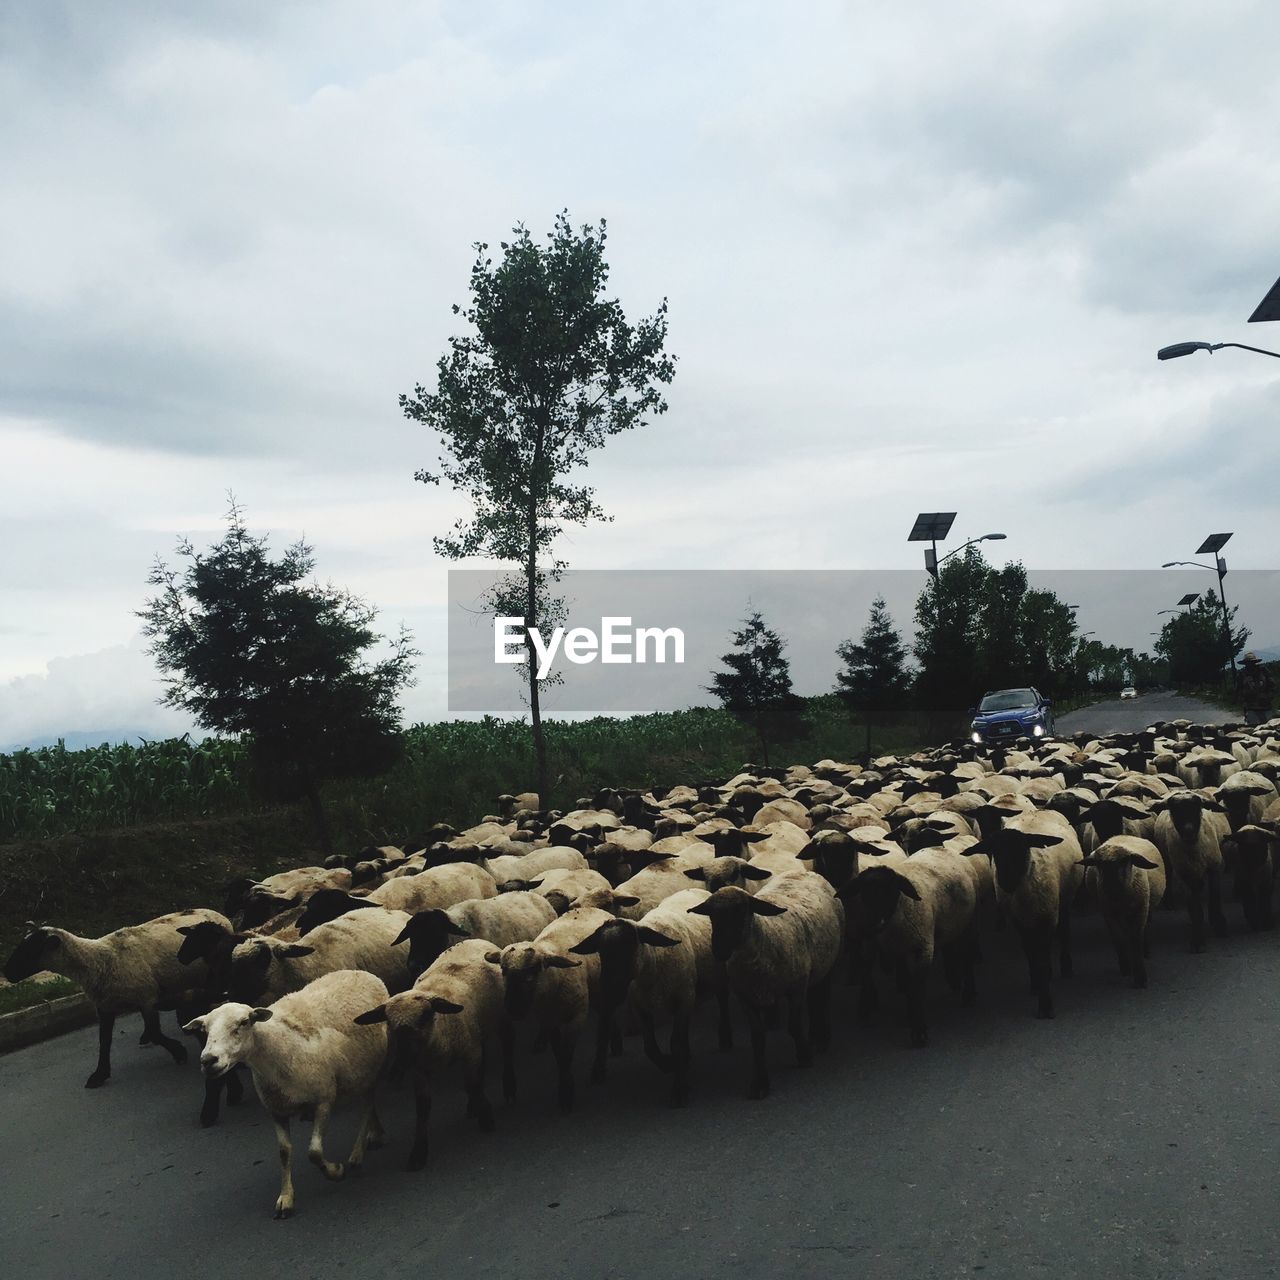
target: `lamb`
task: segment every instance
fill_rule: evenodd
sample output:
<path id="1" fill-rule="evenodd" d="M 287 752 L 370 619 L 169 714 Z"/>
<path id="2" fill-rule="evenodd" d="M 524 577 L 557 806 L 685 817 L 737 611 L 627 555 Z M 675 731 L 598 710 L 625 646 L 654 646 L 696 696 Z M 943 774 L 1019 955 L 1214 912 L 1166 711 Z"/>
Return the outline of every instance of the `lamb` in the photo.
<path id="1" fill-rule="evenodd" d="M 1273 902 L 1275 878 L 1275 865 L 1270 846 L 1280 838 L 1280 826 L 1273 822 L 1259 824 L 1245 824 L 1221 842 L 1224 853 L 1230 851 L 1233 856 L 1235 896 L 1240 903 L 1246 923 L 1251 930 L 1271 930 L 1274 926 Z"/>
<path id="2" fill-rule="evenodd" d="M 179 927 L 206 921 L 230 929 L 227 917 L 206 908 L 164 915 L 93 939 L 78 936 L 60 928 L 32 925 L 5 964 L 4 978 L 15 983 L 47 969 L 79 984 L 96 1008 L 99 1031 L 99 1053 L 96 1067 L 85 1083 L 85 1088 L 99 1089 L 111 1076 L 111 1045 L 115 1019 L 120 1013 L 137 1009 L 142 1014 L 143 1030 L 139 1045 L 161 1045 L 179 1066 L 187 1061 L 186 1047 L 161 1033 L 158 1012 L 176 1008 L 191 987 L 193 974 L 177 961 L 180 942 Z"/>
<path id="3" fill-rule="evenodd" d="M 356 910 L 319 925 L 307 935 L 307 943 L 287 943 L 271 937 L 251 937 L 235 945 L 229 967 L 227 994 L 233 1001 L 252 1004 L 270 1004 L 287 994 L 297 991 L 323 974 L 344 969 L 360 969 L 376 975 L 393 992 L 409 985 L 411 978 L 406 965 L 408 948 L 398 948 L 395 942 L 410 917 L 402 911 Z"/>
<path id="4" fill-rule="evenodd" d="M 928 1044 L 926 993 L 935 950 L 941 949 L 949 983 L 960 992 L 963 1007 L 971 1007 L 976 1001 L 974 967 L 977 956 L 976 910 L 977 896 L 974 877 L 958 852 L 942 848 L 925 850 L 893 865 L 873 865 L 844 883 L 836 893 L 845 908 L 852 932 L 856 919 L 860 932 L 873 937 L 879 955 L 891 964 L 906 994 L 911 1047 L 922 1048 Z M 863 1014 L 875 1000 L 864 991 Z"/>
<path id="5" fill-rule="evenodd" d="M 482 1133 L 494 1128 L 493 1108 L 483 1089 L 487 1051 L 495 1039 L 503 1043 L 504 1091 L 508 1102 L 515 1100 L 515 1079 L 512 1065 L 510 1027 L 504 1011 L 504 981 L 491 943 L 475 938 L 449 947 L 423 972 L 413 987 L 358 1015 L 354 1021 L 361 1026 L 385 1024 L 389 1034 L 390 1070 L 394 1076 L 412 1071 L 415 1105 L 415 1136 L 406 1167 L 411 1171 L 421 1170 L 427 1162 L 432 1075 L 455 1064 L 461 1068 L 467 1099 L 467 1117 L 477 1120 Z"/>
<path id="6" fill-rule="evenodd" d="M 526 886 L 548 899 L 557 915 L 563 915 L 582 895 L 598 890 L 608 890 L 612 888 L 609 880 L 602 874 L 589 868 L 571 869 L 555 868 L 541 874 Z"/>
<path id="7" fill-rule="evenodd" d="M 1037 995 L 1037 1018 L 1054 1017 L 1051 956 L 1054 937 L 1058 938 L 1061 975 L 1068 978 L 1073 970 L 1070 930 L 1070 911 L 1082 881 L 1082 852 L 1073 829 L 1061 815 L 1047 811 L 1011 817 L 1005 825 L 965 851 L 967 855 L 988 854 L 995 867 L 997 901 L 1018 930 L 1029 967 L 1033 993 Z"/>
<path id="8" fill-rule="evenodd" d="M 829 1006 L 830 976 L 842 944 L 844 912 L 827 882 L 811 871 L 774 878 L 754 896 L 737 887 L 724 887 L 688 910 L 711 918 L 713 957 L 726 965 L 728 981 L 745 1008 L 752 1037 L 753 1071 L 749 1089 L 750 1099 L 763 1099 L 771 1091 L 765 1055 L 766 1015 L 783 1000 L 788 1005 L 788 1022 L 800 1066 L 811 1066 L 813 1049 L 825 1050 L 830 1038 Z"/>
<path id="9" fill-rule="evenodd" d="M 1145 988 L 1147 984 L 1146 960 L 1149 955 L 1149 916 L 1164 896 L 1166 877 L 1161 855 L 1153 843 L 1143 838 L 1126 835 L 1114 835 L 1100 843 L 1093 852 L 1081 861 L 1087 869 L 1086 879 L 1095 890 L 1116 952 L 1120 974 L 1131 975 L 1134 988 Z"/>
<path id="10" fill-rule="evenodd" d="M 489 899 L 478 899 L 454 905 L 445 910 L 429 909 L 410 916 L 395 944 L 409 942 L 407 968 L 416 980 L 458 938 L 480 939 L 499 949 L 515 942 L 533 940 L 558 915 L 547 898 L 535 892 L 515 891 Z"/>
<path id="11" fill-rule="evenodd" d="M 606 922 L 570 950 L 573 955 L 598 955 L 600 959 L 600 1014 L 603 1025 L 602 1037 L 608 1034 L 618 1010 L 627 1001 L 640 1020 L 647 1057 L 660 1069 L 673 1075 L 669 1104 L 679 1108 L 688 1102 L 690 1061 L 689 1024 L 697 1002 L 713 989 L 727 1001 L 727 990 L 719 980 L 719 967 L 711 955 L 711 926 L 709 920 L 689 914 L 691 908 L 711 896 L 703 889 L 686 889 L 673 895 L 636 922 L 620 919 Z M 670 1052 L 663 1053 L 656 1038 L 656 1027 L 671 1022 Z"/>
<path id="12" fill-rule="evenodd" d="M 1226 936 L 1228 928 L 1221 904 L 1221 875 L 1224 863 L 1218 826 L 1210 819 L 1214 812 L 1222 813 L 1222 806 L 1216 801 L 1194 791 L 1173 791 L 1153 807 L 1158 810 L 1153 838 L 1164 857 L 1167 873 L 1176 877 L 1186 891 L 1191 930 L 1191 951 L 1202 952 L 1206 946 L 1204 922 L 1206 896 L 1210 923 L 1217 937 Z"/>
<path id="13" fill-rule="evenodd" d="M 281 1189 L 275 1205 L 275 1218 L 288 1218 L 294 1210 L 290 1121 L 293 1116 L 314 1113 L 308 1158 L 331 1180 L 341 1180 L 348 1169 L 360 1167 L 366 1147 L 381 1145 L 383 1134 L 374 1103 L 374 1087 L 386 1057 L 387 1037 L 385 1026 L 357 1025 L 356 1018 L 388 994 L 378 977 L 365 972 L 339 971 L 323 975 L 301 990 L 285 996 L 271 1009 L 230 1002 L 188 1023 L 184 1029 L 207 1037 L 200 1061 L 207 1076 L 220 1076 L 242 1062 L 249 1066 L 257 1092 L 274 1121 L 281 1169 Z M 329 1162 L 323 1153 L 324 1134 L 334 1106 L 349 1099 L 359 1100 L 364 1111 L 347 1164 Z"/>
<path id="14" fill-rule="evenodd" d="M 515 943 L 492 953 L 499 960 L 506 982 L 505 1008 L 514 1022 L 532 1015 L 553 1050 L 558 1072 L 557 1098 L 561 1111 L 572 1111 L 576 1095 L 571 1065 L 578 1036 L 587 1019 L 590 1008 L 599 998 L 599 962 L 597 957 L 571 958 L 569 951 L 613 916 L 595 907 L 576 907 L 550 924 L 532 941 Z M 603 1078 L 607 1035 L 599 1036 L 592 1077 Z"/>

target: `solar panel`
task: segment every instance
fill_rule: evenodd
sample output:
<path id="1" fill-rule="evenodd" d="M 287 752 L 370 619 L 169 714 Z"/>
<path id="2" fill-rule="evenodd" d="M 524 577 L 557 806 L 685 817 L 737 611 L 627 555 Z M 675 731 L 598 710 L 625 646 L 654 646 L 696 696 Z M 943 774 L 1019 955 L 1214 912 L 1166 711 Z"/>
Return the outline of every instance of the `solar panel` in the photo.
<path id="1" fill-rule="evenodd" d="M 1194 602 L 1199 598 L 1199 593 L 1188 593 L 1181 598 L 1177 603 L 1179 607 L 1183 607 L 1188 606 Z"/>
<path id="2" fill-rule="evenodd" d="M 1229 539 L 1233 536 L 1232 533 L 1220 533 L 1209 535 L 1198 549 L 1195 554 L 1215 554 L 1219 552 Z"/>
<path id="3" fill-rule="evenodd" d="M 1280 320 L 1280 279 L 1278 279 L 1249 318 L 1249 323 Z"/>
<path id="4" fill-rule="evenodd" d="M 946 538 L 956 517 L 956 512 L 934 512 L 932 513 L 922 513 L 918 515 L 909 535 L 908 541 L 940 541 Z"/>

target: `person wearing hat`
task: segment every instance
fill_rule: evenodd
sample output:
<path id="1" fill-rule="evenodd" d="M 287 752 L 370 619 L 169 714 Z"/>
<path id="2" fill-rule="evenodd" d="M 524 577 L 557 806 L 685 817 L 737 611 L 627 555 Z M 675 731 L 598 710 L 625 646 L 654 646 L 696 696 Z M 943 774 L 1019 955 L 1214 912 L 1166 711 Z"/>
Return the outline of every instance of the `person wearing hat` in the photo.
<path id="1" fill-rule="evenodd" d="M 1271 718 L 1274 687 L 1272 676 L 1255 652 L 1249 652 L 1244 655 L 1240 683 L 1245 722 L 1250 725 L 1260 725 Z"/>

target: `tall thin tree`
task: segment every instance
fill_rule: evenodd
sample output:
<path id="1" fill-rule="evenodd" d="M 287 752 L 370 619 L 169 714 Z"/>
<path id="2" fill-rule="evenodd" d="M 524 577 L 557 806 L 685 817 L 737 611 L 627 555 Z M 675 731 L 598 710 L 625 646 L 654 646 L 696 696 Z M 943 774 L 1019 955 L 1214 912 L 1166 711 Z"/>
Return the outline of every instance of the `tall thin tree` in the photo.
<path id="1" fill-rule="evenodd" d="M 565 563 L 555 559 L 539 568 L 565 525 L 610 519 L 595 499 L 595 490 L 570 478 L 611 437 L 667 410 L 662 388 L 675 377 L 675 357 L 666 353 L 667 305 L 664 298 L 655 314 L 634 324 L 627 322 L 619 301 L 607 297 L 606 222 L 575 231 L 564 211 L 542 246 L 519 224 L 495 264 L 487 244 L 478 243 L 470 277 L 470 304 L 452 308 L 470 326 L 467 333 L 450 338 L 448 351 L 438 360 L 435 390 L 417 384 L 412 395 L 399 396 L 403 413 L 438 434 L 440 453 L 436 466 L 416 472 L 417 480 L 436 485 L 443 479 L 470 498 L 474 510 L 433 544 L 446 558 L 481 557 L 518 564 L 525 581 L 525 627 L 536 626 L 547 608 L 546 593 Z M 533 641 L 527 639 L 527 673 L 537 790 L 546 805 L 548 772 Z"/>
<path id="2" fill-rule="evenodd" d="M 883 726 L 894 712 L 903 709 L 912 680 L 906 666 L 907 650 L 881 595 L 873 601 L 868 621 L 859 642 L 847 641 L 837 647 L 837 655 L 846 667 L 837 673 L 837 694 L 852 714 L 865 722 L 865 758 L 871 757 L 873 724 Z"/>

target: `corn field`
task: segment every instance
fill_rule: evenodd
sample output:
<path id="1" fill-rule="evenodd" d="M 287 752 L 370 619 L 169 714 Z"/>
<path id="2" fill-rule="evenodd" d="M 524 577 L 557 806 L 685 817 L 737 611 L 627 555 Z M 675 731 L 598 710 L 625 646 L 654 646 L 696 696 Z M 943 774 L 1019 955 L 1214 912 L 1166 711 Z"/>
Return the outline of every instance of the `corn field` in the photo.
<path id="1" fill-rule="evenodd" d="M 257 812 L 264 805 L 255 792 L 248 751 L 241 743 L 211 739 L 197 744 L 185 738 L 71 751 L 61 746 L 0 756 L 0 841 Z M 335 835 L 345 843 L 394 842 L 436 820 L 467 823 L 492 810 L 495 795 L 528 786 L 533 762 L 528 726 L 523 721 L 489 718 L 415 725 L 405 730 L 402 757 L 386 775 L 330 782 L 322 793 Z M 696 708 L 630 717 L 546 722 L 554 806 L 565 807 L 601 786 L 658 786 L 689 778 L 710 780 L 724 777 L 759 755 L 749 732 L 720 709 Z M 809 738 L 782 746 L 774 753 L 781 762 L 858 757 L 865 731 L 850 722 L 834 696 L 808 698 Z M 921 741 L 919 726 L 903 724 L 875 734 L 876 751 L 911 749 Z"/>

